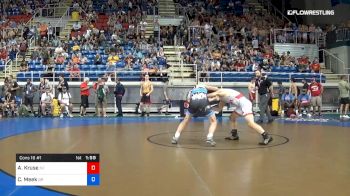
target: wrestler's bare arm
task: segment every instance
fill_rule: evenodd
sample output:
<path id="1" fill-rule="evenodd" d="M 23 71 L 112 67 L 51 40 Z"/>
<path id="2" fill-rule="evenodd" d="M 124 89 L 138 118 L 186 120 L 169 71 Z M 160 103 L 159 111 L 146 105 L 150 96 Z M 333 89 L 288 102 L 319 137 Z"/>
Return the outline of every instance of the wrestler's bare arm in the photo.
<path id="1" fill-rule="evenodd" d="M 208 98 L 209 102 L 218 101 L 221 99 L 217 96 L 212 97 Z"/>
<path id="2" fill-rule="evenodd" d="M 225 105 L 225 103 L 221 101 L 220 101 L 218 105 L 212 108 L 215 112 L 219 112 L 222 111 Z"/>
<path id="3" fill-rule="evenodd" d="M 209 99 L 213 99 L 217 97 L 219 93 L 219 91 L 217 91 L 207 94 L 207 96 Z"/>
<path id="4" fill-rule="evenodd" d="M 205 88 L 209 91 L 211 91 L 215 92 L 221 89 L 219 88 L 214 86 L 206 85 L 205 84 Z"/>

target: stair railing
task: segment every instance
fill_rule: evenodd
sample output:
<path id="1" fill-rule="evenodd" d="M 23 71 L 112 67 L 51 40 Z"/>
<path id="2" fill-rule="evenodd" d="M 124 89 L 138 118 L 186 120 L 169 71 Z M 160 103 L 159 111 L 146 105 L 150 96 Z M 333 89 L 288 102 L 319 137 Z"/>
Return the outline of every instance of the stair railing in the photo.
<path id="1" fill-rule="evenodd" d="M 345 63 L 344 61 L 332 53 L 327 50 L 323 49 L 321 49 L 320 52 L 322 52 L 322 62 L 320 63 L 324 63 L 326 68 L 330 70 L 334 73 L 337 74 L 348 73 L 349 69 L 350 68 L 346 68 Z"/>
<path id="2" fill-rule="evenodd" d="M 45 6 L 36 10 L 32 16 L 27 22 L 26 24 L 25 22 L 25 26 L 29 27 L 29 29 L 31 25 L 32 26 L 34 22 L 34 20 L 39 14 L 40 16 L 41 10 L 42 8 L 46 8 L 47 6 L 46 4 Z"/>
<path id="3" fill-rule="evenodd" d="M 5 73 L 5 77 L 7 77 L 12 74 L 12 67 L 13 61 L 11 60 L 7 60 L 5 64 L 4 73 Z"/>
<path id="4" fill-rule="evenodd" d="M 51 28 L 53 28 L 52 30 L 54 35 L 57 35 L 57 27 L 61 27 L 59 29 L 60 29 L 61 32 L 61 28 L 62 26 L 63 27 L 66 25 L 64 24 L 68 16 L 69 18 L 70 14 L 70 9 L 72 8 L 68 7 L 67 7 L 65 12 L 60 18 L 60 20 L 55 23 Z M 49 40 L 53 38 L 48 36 L 48 40 L 51 41 Z"/>
<path id="5" fill-rule="evenodd" d="M 289 22 L 292 22 L 289 18 L 284 15 L 284 13 L 283 13 L 276 7 L 272 4 L 270 0 L 259 0 L 257 1 L 263 5 L 263 6 L 267 7 L 268 12 L 273 14 L 277 17 L 278 17 L 283 20 L 285 20 Z"/>

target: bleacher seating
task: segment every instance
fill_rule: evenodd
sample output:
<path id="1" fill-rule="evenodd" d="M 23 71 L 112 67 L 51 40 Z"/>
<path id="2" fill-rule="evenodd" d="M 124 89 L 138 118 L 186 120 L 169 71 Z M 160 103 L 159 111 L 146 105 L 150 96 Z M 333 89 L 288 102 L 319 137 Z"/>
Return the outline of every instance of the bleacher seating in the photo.
<path id="1" fill-rule="evenodd" d="M 4 8 L 3 10 L 2 9 L 0 13 L 3 14 L 7 13 L 6 14 L 6 15 L 11 17 L 12 16 L 19 16 L 21 15 L 26 16 L 23 14 L 26 14 L 24 10 L 25 10 L 24 7 L 30 5 L 28 6 L 32 9 L 30 10 L 35 10 L 40 7 L 44 6 L 46 4 L 42 1 L 36 1 L 20 0 L 23 2 L 19 4 L 14 2 L 11 3 L 12 7 L 8 6 L 9 7 L 4 7 Z M 5 13 L 3 13 L 3 12 L 4 9 Z"/>
<path id="2" fill-rule="evenodd" d="M 6 11 L 7 15 L 11 16 L 15 15 L 19 15 L 20 13 L 20 8 L 16 6 L 16 7 L 6 9 Z"/>
<path id="3" fill-rule="evenodd" d="M 102 75 L 104 71 L 108 71 L 107 60 L 109 54 L 105 51 L 108 49 L 101 46 L 96 50 L 84 50 L 78 51 L 89 60 L 86 63 L 79 65 L 79 69 L 84 72 L 93 80 L 95 80 Z M 290 78 L 294 78 L 298 81 L 305 78 L 305 79 L 310 80 L 314 77 L 320 78 L 320 74 L 303 73 L 299 73 L 297 67 L 287 66 L 272 66 L 271 73 L 268 74 L 272 81 L 279 81 L 288 82 Z M 105 13 L 111 13 L 123 11 L 127 13 L 129 9 L 126 4 L 120 8 L 109 8 L 109 6 L 102 6 L 103 5 L 107 5 L 108 0 L 93 0 L 93 9 L 97 14 L 97 19 L 93 24 L 94 27 L 100 30 L 108 30 L 108 23 L 109 15 Z M 134 59 L 133 63 L 131 66 L 133 71 L 142 71 L 142 66 L 137 62 L 141 60 L 139 53 L 142 53 L 141 57 L 148 55 L 148 51 L 137 51 L 133 43 L 123 43 L 119 45 L 123 47 L 124 54 L 119 54 L 119 61 L 115 63 L 115 67 L 116 71 L 125 71 L 126 62 L 125 59 L 127 55 L 132 54 Z M 251 65 L 246 67 L 246 72 L 226 72 L 222 74 L 219 71 L 218 73 L 210 72 L 209 77 L 210 82 L 237 82 L 249 82 L 254 75 Z M 31 61 L 28 63 L 29 67 L 29 71 L 35 71 L 34 75 L 30 72 L 26 73 L 18 73 L 19 80 L 24 80 L 29 77 L 33 77 L 37 81 L 46 69 L 46 65 L 42 65 L 40 61 Z M 239 6 L 235 6 L 229 9 L 228 4 L 232 1 L 226 0 L 221 0 L 218 2 L 221 8 L 214 8 L 227 14 L 230 12 L 236 15 L 241 15 L 245 5 Z M 55 71 L 66 71 L 67 65 L 74 52 L 70 51 L 71 47 L 76 43 L 69 39 L 68 48 L 68 57 L 63 64 L 56 64 Z M 141 75 L 137 72 L 123 72 L 116 75 L 126 79 L 125 81 L 139 81 Z M 156 62 L 149 63 L 149 67 L 157 66 L 160 68 L 165 67 L 167 63 L 165 58 L 158 57 Z M 264 58 L 263 54 L 251 55 L 252 59 L 258 64 L 263 62 Z M 107 39 L 106 44 L 107 48 L 115 44 L 111 41 L 110 32 L 104 32 Z M 83 35 L 89 27 L 83 26 L 79 32 L 72 32 L 70 36 L 74 37 L 78 34 Z M 102 59 L 102 64 L 95 64 L 94 60 L 97 53 L 101 55 Z M 321 81 L 325 82 L 326 79 L 322 74 Z M 197 41 L 200 48 L 200 40 L 193 39 L 192 41 Z M 13 14 L 12 18 L 20 18 L 14 14 Z M 18 13 L 11 9 L 11 12 Z M 218 33 L 223 33 L 220 29 Z M 0 71 L 2 67 L 0 61 Z M 70 75 L 67 71 L 67 77 Z M 82 43 L 78 42 L 79 46 Z"/>
<path id="4" fill-rule="evenodd" d="M 87 78 L 88 76 L 93 81 L 98 79 L 96 78 L 103 76 L 108 69 L 107 62 L 108 56 L 109 56 L 104 47 L 100 46 L 97 50 L 86 50 L 76 51 L 82 54 L 82 57 L 87 57 L 88 61 L 84 64 L 80 64 L 79 67 L 80 71 L 86 73 Z M 141 71 L 141 66 L 138 62 L 142 61 L 136 54 L 140 52 L 145 56 L 150 52 L 146 51 L 141 51 L 135 48 L 133 43 L 129 42 L 127 43 L 120 44 L 121 47 L 123 47 L 124 53 L 119 55 L 119 60 L 115 64 L 116 71 L 125 71 L 126 61 L 125 57 L 130 54 L 134 56 L 134 63 L 131 65 L 132 69 L 131 71 Z M 18 73 L 17 77 L 19 81 L 24 81 L 28 78 L 33 78 L 33 81 L 39 81 L 40 76 L 45 74 L 46 66 L 41 63 L 41 59 L 37 60 L 32 60 L 28 62 L 29 71 L 28 73 L 22 72 Z M 68 56 L 63 64 L 55 64 L 55 71 L 60 72 L 65 72 L 67 78 L 69 76 L 69 71 L 67 71 L 67 66 L 69 61 L 76 52 L 71 51 L 72 46 L 75 44 L 73 41 L 69 41 L 69 49 L 67 52 Z M 117 74 L 117 76 L 123 78 L 124 81 L 139 81 L 141 77 L 141 72 L 133 72 L 127 73 L 123 72 Z M 167 63 L 165 58 L 157 58 L 158 62 L 152 62 L 147 65 L 152 68 L 155 65 L 159 65 L 165 67 Z M 97 54 L 101 55 L 102 60 L 102 64 L 95 64 L 94 60 Z M 80 42 L 77 43 L 80 44 Z"/>
<path id="5" fill-rule="evenodd" d="M 123 7 L 119 10 L 115 8 L 110 8 L 107 6 L 105 6 L 105 10 L 102 10 L 102 5 L 107 5 L 108 0 L 93 0 L 93 10 L 97 12 L 98 13 L 112 13 L 120 11 L 128 12 L 128 10 L 129 10 L 127 5 Z"/>
<path id="6" fill-rule="evenodd" d="M 94 10 L 99 13 L 102 12 L 102 5 L 106 5 L 108 1 L 109 0 L 94 0 L 93 3 L 93 10 Z"/>
<path id="7" fill-rule="evenodd" d="M 324 75 L 317 73 L 290 73 L 284 72 L 278 73 L 270 72 L 266 74 L 268 75 L 267 76 L 271 81 L 276 82 L 280 81 L 283 82 L 290 82 L 291 77 L 292 78 L 296 80 L 296 82 L 300 82 L 304 79 L 309 82 L 314 78 L 318 81 L 320 81 L 320 77 L 322 83 L 326 83 L 326 78 Z M 219 72 L 210 72 L 209 77 L 209 82 L 221 82 L 221 78 L 223 83 L 224 82 L 247 82 L 251 81 L 251 78 L 255 77 L 255 73 L 253 72 L 223 72 L 222 75 L 222 79 L 221 77 L 221 73 Z"/>

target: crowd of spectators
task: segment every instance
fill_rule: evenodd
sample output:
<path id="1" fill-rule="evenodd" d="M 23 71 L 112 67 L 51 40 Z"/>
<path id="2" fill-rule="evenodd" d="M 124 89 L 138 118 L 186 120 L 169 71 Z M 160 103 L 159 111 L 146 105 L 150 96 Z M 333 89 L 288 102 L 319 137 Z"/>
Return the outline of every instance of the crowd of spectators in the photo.
<path id="1" fill-rule="evenodd" d="M 140 10 L 142 6 L 142 1 L 124 1 L 117 3 L 114 1 L 107 1 L 107 9 L 116 9 L 121 11 L 105 14 L 98 13 L 92 8 L 96 1 L 74 1 L 73 6 L 74 10 L 79 11 L 82 19 L 73 24 L 72 31 L 67 40 L 61 41 L 56 35 L 51 33 L 50 28 L 52 28 L 50 24 L 39 24 L 25 29 L 22 35 L 23 45 L 19 45 L 14 53 L 18 52 L 23 57 L 21 65 L 20 71 L 45 71 L 48 77 L 52 76 L 52 72 L 57 71 L 66 71 L 70 72 L 70 79 L 81 78 L 80 70 L 86 71 L 97 70 L 95 67 L 101 65 L 98 70 L 111 72 L 132 70 L 139 71 L 141 70 L 147 73 L 159 75 L 163 75 L 163 70 L 167 68 L 166 61 L 163 50 L 160 44 L 157 44 L 152 36 L 148 39 L 145 38 L 145 29 L 146 21 L 142 20 Z M 31 53 L 30 60 L 26 62 L 25 55 L 28 50 L 28 39 L 34 37 L 35 45 L 34 51 Z M 114 76 L 110 73 L 104 76 L 108 77 Z M 8 56 L 3 53 L 1 50 L 1 56 Z M 152 3 L 152 0 L 145 3 Z"/>
<path id="2" fill-rule="evenodd" d="M 16 15 L 30 15 L 34 14 L 37 9 L 43 7 L 47 4 L 51 4 L 59 2 L 58 0 L 2 0 L 0 3 L 0 9 L 1 7 L 0 13 L 3 15 L 7 16 Z"/>
<path id="3" fill-rule="evenodd" d="M 301 88 L 297 87 L 295 79 L 291 79 L 290 83 L 290 87 L 288 88 L 283 87 L 282 83 L 280 81 L 277 89 L 279 96 L 279 102 L 281 109 L 281 116 L 291 117 L 292 118 L 296 116 L 301 117 L 305 116 L 309 117 L 317 115 L 321 117 L 322 95 L 324 91 L 322 84 L 313 79 L 309 85 L 306 80 L 302 80 Z M 312 114 L 310 113 L 312 108 Z"/>
<path id="4" fill-rule="evenodd" d="M 54 0 L 14 0 L 16 1 L 2 0 L 0 4 L 1 9 L 0 10 L 1 14 L 0 19 L 0 54 L 0 65 L 3 64 L 9 60 L 15 60 L 17 53 L 19 58 L 18 60 L 22 62 L 23 65 L 27 63 L 25 57 L 29 47 L 29 39 L 34 38 L 33 40 L 37 44 L 44 44 L 40 42 L 48 42 L 48 38 L 53 37 L 53 29 L 50 23 L 28 23 L 33 14 L 41 8 L 50 4 L 58 3 L 60 1 Z M 25 70 L 23 66 L 21 66 L 21 70 Z"/>
<path id="5" fill-rule="evenodd" d="M 5 15 L 1 15 L 2 19 L 0 24 L 4 27 L 0 33 L 0 59 L 2 66 L 8 60 L 14 60 L 18 54 L 21 72 L 32 71 L 45 71 L 47 76 L 51 76 L 53 71 L 70 71 L 70 79 L 81 78 L 79 72 L 83 65 L 87 63 L 91 65 L 106 65 L 106 69 L 99 69 L 113 72 L 117 70 L 141 70 L 148 73 L 154 74 L 166 68 L 166 60 L 162 50 L 161 45 L 157 44 L 152 36 L 148 39 L 145 38 L 145 26 L 148 24 L 142 18 L 140 10 L 147 10 L 147 6 L 153 5 L 156 1 L 125 1 L 121 2 L 109 1 L 105 4 L 107 10 L 120 10 L 117 12 L 107 12 L 107 15 L 98 13 L 94 10 L 92 5 L 97 1 L 74 1 L 73 6 L 82 16 L 81 21 L 76 22 L 73 26 L 72 31 L 67 41 L 62 42 L 54 33 L 51 25 L 44 23 L 36 23 L 29 26 L 24 23 L 17 23 L 12 20 L 8 20 Z M 29 41 L 32 37 L 35 47 L 29 59 L 25 58 L 29 47 Z M 101 18 L 105 18 L 105 24 L 98 23 Z M 6 0 L 2 5 L 7 7 Z M 39 65 L 40 69 L 36 69 Z"/>
<path id="6" fill-rule="evenodd" d="M 168 67 L 162 45 L 173 45 L 178 40 L 185 45 L 186 50 L 181 55 L 185 63 L 196 64 L 200 71 L 233 71 L 242 72 L 260 70 L 268 72 L 272 71 L 274 67 L 292 67 L 299 72 L 306 72 L 319 73 L 321 68 L 318 58 L 310 59 L 305 55 L 298 57 L 291 56 L 289 52 L 279 54 L 273 51 L 271 44 L 274 40 L 280 43 L 296 42 L 301 43 L 314 43 L 318 34 L 323 31 L 320 27 L 313 25 L 298 25 L 284 21 L 268 13 L 263 13 L 241 0 L 229 1 L 224 6 L 218 1 L 207 1 L 201 0 L 193 1 L 183 0 L 175 1 L 186 8 L 186 14 L 190 20 L 188 24 L 183 23 L 179 26 L 163 26 L 158 29 L 160 41 L 157 34 L 151 35 L 147 40 L 145 35 L 147 24 L 145 16 L 155 10 L 151 7 L 158 3 L 154 0 L 139 0 L 125 1 L 105 0 L 101 1 L 91 0 L 72 0 L 73 11 L 79 11 L 80 20 L 75 22 L 67 39 L 63 41 L 55 34 L 50 23 L 38 23 L 28 25 L 24 22 L 9 20 L 6 16 L 17 14 L 31 15 L 39 8 L 47 4 L 60 2 L 56 0 L 19 0 L 15 1 L 6 0 L 1 1 L 0 36 L 0 61 L 14 60 L 18 53 L 20 62 L 20 72 L 26 72 L 35 70 L 44 72 L 46 78 L 51 78 L 56 71 L 64 71 L 69 72 L 68 76 L 63 75 L 59 77 L 59 84 L 55 90 L 48 79 L 41 79 L 40 84 L 36 89 L 28 79 L 25 89 L 24 101 L 33 113 L 31 96 L 35 91 L 39 91 L 41 102 L 41 112 L 43 116 L 48 106 L 52 106 L 52 99 L 55 95 L 59 100 L 64 111 L 71 117 L 71 103 L 65 100 L 71 99 L 67 80 L 88 82 L 81 76 L 81 71 L 99 70 L 108 72 L 97 80 L 96 86 L 103 85 L 106 81 L 116 78 L 115 71 L 141 70 L 145 74 L 163 74 L 163 70 Z M 15 96 L 18 85 L 12 77 L 6 79 L 2 92 L 4 97 L 1 108 L 3 111 L 9 108 L 13 111 L 17 101 Z M 35 47 L 28 60 L 26 56 L 31 38 L 33 38 Z M 270 32 L 274 29 L 283 29 L 276 32 L 276 37 L 271 37 Z M 329 27 L 326 31 L 335 28 Z"/>
<path id="7" fill-rule="evenodd" d="M 316 34 L 322 32 L 321 28 L 314 25 L 297 25 L 286 22 L 268 13 L 264 13 L 251 7 L 247 4 L 240 1 L 230 1 L 226 6 L 214 1 L 207 4 L 203 1 L 189 2 L 191 1 L 182 0 L 178 2 L 183 5 L 188 5 L 188 13 L 190 20 L 190 28 L 181 30 L 181 26 L 179 32 L 187 36 L 185 43 L 186 50 L 182 54 L 185 63 L 196 64 L 201 71 L 253 71 L 257 69 L 262 69 L 269 72 L 275 66 L 285 66 L 294 67 L 297 72 L 313 72 L 318 73 L 320 70 L 320 65 L 317 58 L 313 59 L 309 59 L 305 56 L 291 56 L 289 52 L 280 54 L 272 50 L 271 43 L 275 40 L 271 40 L 270 33 L 274 29 L 284 29 L 276 34 L 277 42 L 283 42 L 294 43 L 295 35 L 300 43 L 315 43 Z"/>
<path id="8" fill-rule="evenodd" d="M 0 90 L 0 119 L 4 117 L 14 117 L 18 116 L 27 117 L 33 116 L 40 117 L 73 117 L 73 99 L 78 99 L 75 94 L 71 93 L 67 78 L 63 74 L 59 76 L 57 85 L 55 84 L 45 77 L 41 77 L 39 84 L 34 84 L 29 78 L 23 86 L 19 86 L 15 79 L 11 76 L 5 78 L 4 84 Z M 117 118 L 123 116 L 121 101 L 125 93 L 125 88 L 118 78 L 114 84 L 114 88 L 110 88 L 112 83 L 107 84 L 108 80 L 106 77 L 99 77 L 97 81 L 91 83 L 89 78 L 86 76 L 80 84 L 80 117 L 87 115 L 87 108 L 89 108 L 89 100 L 94 100 L 95 110 L 94 116 L 101 117 L 107 117 L 108 97 L 114 96 L 118 110 Z M 153 91 L 153 84 L 149 79 L 149 75 L 145 75 L 145 80 L 141 83 L 140 92 L 146 92 L 146 94 L 140 94 L 141 98 L 140 104 L 137 104 L 137 114 L 139 107 L 143 113 L 144 111 L 144 104 L 150 107 L 150 96 Z M 163 89 L 165 98 L 168 102 L 167 106 L 171 103 L 166 93 L 167 89 Z M 166 109 L 167 112 L 169 107 L 163 106 L 157 110 L 160 113 L 162 109 Z M 148 98 L 148 102 L 143 101 L 144 97 Z M 166 83 L 167 79 L 164 77 L 162 81 Z M 147 111 L 147 116 L 149 116 L 149 107 Z"/>
<path id="9" fill-rule="evenodd" d="M 274 28 L 282 28 L 286 30 L 300 30 L 298 37 L 302 43 L 314 42 L 315 37 L 313 33 L 306 34 L 306 40 L 303 31 L 321 31 L 320 27 L 301 25 L 297 26 L 291 23 L 286 23 L 280 19 L 268 13 L 262 13 L 240 1 L 230 1 L 225 7 L 218 2 L 213 1 L 208 4 L 203 1 L 197 1 L 193 2 L 184 0 L 178 1 L 179 5 L 188 6 L 187 13 L 190 20 L 189 29 L 183 24 L 177 27 L 173 26 L 160 27 L 159 32 L 160 41 L 153 36 L 145 39 L 146 22 L 143 18 L 143 11 L 147 12 L 148 8 L 157 3 L 156 1 L 108 1 L 104 2 L 75 0 L 71 6 L 81 14 L 81 20 L 73 23 L 72 32 L 66 41 L 62 42 L 53 32 L 50 24 L 40 23 L 28 27 L 24 27 L 22 32 L 13 28 L 8 31 L 1 32 L 2 45 L 0 51 L 0 58 L 4 60 L 15 58 L 17 51 L 22 59 L 20 71 L 32 71 L 33 65 L 40 62 L 46 72 L 61 71 L 71 71 L 70 79 L 82 77 L 79 72 L 85 64 L 95 65 L 106 64 L 106 70 L 112 72 L 118 70 L 142 70 L 146 72 L 156 72 L 163 70 L 167 65 L 163 50 L 161 46 L 174 44 L 174 37 L 180 38 L 186 47 L 186 51 L 182 55 L 185 63 L 197 64 L 200 71 L 253 71 L 260 67 L 269 72 L 273 66 L 290 66 L 301 72 L 320 72 L 318 59 L 308 59 L 304 56 L 300 57 L 292 57 L 288 54 L 280 54 L 274 53 L 270 45 L 270 31 Z M 32 53 L 30 61 L 25 61 L 25 55 L 28 50 L 28 39 L 34 37 L 37 48 Z M 292 35 L 287 32 L 276 37 L 280 41 L 290 41 Z M 92 55 L 86 51 L 93 51 Z"/>

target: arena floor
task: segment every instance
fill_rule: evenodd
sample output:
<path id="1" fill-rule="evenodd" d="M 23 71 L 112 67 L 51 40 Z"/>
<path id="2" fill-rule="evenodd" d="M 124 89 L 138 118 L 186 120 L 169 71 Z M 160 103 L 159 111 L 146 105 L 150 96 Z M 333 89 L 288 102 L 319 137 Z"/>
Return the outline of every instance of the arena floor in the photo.
<path id="1" fill-rule="evenodd" d="M 224 137 L 229 133 L 229 126 L 226 118 L 220 120 L 215 137 L 217 147 L 206 147 L 204 141 L 208 125 L 206 119 L 196 119 L 182 135 L 179 146 L 170 145 L 170 140 L 178 124 L 181 119 L 169 118 L 151 117 L 144 119 L 134 117 L 124 118 L 86 118 L 54 119 L 48 118 L 4 119 L 0 121 L 0 147 L 1 153 L 0 170 L 0 195 L 60 195 L 64 194 L 83 195 L 107 195 L 164 196 L 169 195 L 180 196 L 205 196 L 209 195 L 228 196 L 237 195 L 241 196 L 288 195 L 350 195 L 350 128 L 350 121 L 342 122 L 330 116 L 321 119 L 313 120 L 280 119 L 269 125 L 262 125 L 274 136 L 274 141 L 268 146 L 259 146 L 260 136 L 249 130 L 243 121 L 239 122 L 240 141 L 225 141 Z M 15 172 L 15 153 L 100 153 L 101 185 L 97 187 L 16 187 L 14 178 Z"/>

